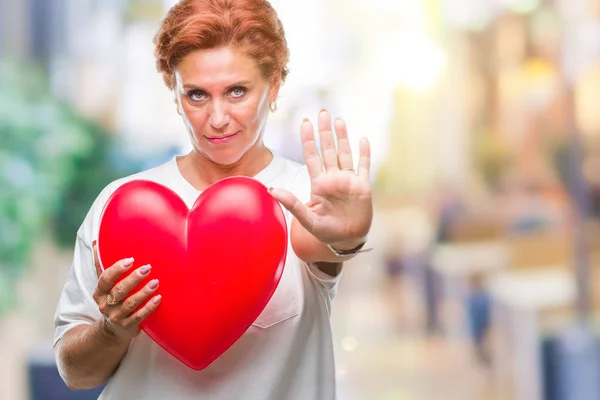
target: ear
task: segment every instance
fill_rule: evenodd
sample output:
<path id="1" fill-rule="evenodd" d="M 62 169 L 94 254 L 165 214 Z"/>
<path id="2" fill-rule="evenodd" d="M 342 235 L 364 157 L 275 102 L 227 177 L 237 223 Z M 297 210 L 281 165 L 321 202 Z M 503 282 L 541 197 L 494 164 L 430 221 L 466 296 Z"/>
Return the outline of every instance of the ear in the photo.
<path id="1" fill-rule="evenodd" d="M 278 77 L 273 79 L 270 83 L 269 93 L 268 98 L 269 104 L 277 100 L 281 82 L 281 79 Z"/>

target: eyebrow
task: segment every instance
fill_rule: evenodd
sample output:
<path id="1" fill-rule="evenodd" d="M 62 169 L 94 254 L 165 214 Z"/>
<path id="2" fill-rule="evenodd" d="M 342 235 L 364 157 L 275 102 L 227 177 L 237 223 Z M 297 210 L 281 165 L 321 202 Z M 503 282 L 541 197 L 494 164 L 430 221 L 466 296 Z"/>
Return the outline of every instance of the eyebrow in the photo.
<path id="1" fill-rule="evenodd" d="M 235 87 L 242 86 L 246 86 L 251 84 L 251 81 L 247 80 L 243 80 L 245 81 L 239 81 L 226 87 L 226 90 L 229 90 Z M 197 85 L 188 83 L 183 85 L 183 88 L 187 90 L 200 90 L 204 91 L 206 90 Z"/>

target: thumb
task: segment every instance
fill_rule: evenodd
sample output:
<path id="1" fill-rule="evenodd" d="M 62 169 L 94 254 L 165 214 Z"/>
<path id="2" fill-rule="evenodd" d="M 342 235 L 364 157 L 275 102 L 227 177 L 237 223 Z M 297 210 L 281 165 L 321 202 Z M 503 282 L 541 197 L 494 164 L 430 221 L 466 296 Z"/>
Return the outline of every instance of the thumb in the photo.
<path id="1" fill-rule="evenodd" d="M 297 219 L 300 224 L 310 231 L 313 224 L 312 215 L 306 205 L 299 201 L 297 197 L 292 193 L 284 189 L 278 188 L 269 188 L 269 193 L 288 210 L 290 211 L 293 216 Z"/>
<path id="2" fill-rule="evenodd" d="M 102 273 L 102 269 L 100 265 L 97 247 L 97 241 L 95 240 L 92 242 L 94 263 L 96 271 L 98 278 Z"/>

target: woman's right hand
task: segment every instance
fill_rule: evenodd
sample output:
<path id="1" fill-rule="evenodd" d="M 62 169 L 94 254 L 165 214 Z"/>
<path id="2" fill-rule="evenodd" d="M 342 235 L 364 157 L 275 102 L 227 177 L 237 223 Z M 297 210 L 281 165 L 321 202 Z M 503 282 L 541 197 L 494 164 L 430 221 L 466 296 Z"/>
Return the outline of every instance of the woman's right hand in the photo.
<path id="1" fill-rule="evenodd" d="M 158 280 L 153 279 L 137 292 L 130 294 L 147 276 L 151 269 L 150 265 L 142 266 L 121 281 L 115 284 L 121 275 L 128 271 L 133 264 L 133 259 L 120 260 L 111 267 L 102 271 L 97 252 L 97 247 L 94 242 L 93 249 L 95 267 L 99 277 L 98 284 L 94 292 L 93 296 L 104 318 L 104 328 L 118 339 L 131 340 L 140 333 L 139 324 L 149 316 L 160 304 L 161 296 L 157 295 L 153 297 L 142 307 L 138 311 L 139 306 L 152 296 L 158 287 Z"/>

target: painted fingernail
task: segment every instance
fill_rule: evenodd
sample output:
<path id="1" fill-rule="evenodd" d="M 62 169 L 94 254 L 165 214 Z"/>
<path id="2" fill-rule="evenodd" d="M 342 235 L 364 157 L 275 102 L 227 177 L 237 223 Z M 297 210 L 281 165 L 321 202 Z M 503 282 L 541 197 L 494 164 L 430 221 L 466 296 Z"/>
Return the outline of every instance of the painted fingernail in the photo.
<path id="1" fill-rule="evenodd" d="M 143 275 L 147 274 L 151 269 L 151 267 L 150 265 L 146 265 L 140 268 L 140 273 Z"/>
<path id="2" fill-rule="evenodd" d="M 125 268 L 129 268 L 133 263 L 134 262 L 134 258 L 128 258 L 124 260 L 123 261 L 123 265 Z"/>
<path id="3" fill-rule="evenodd" d="M 97 240 L 94 240 L 92 243 L 92 247 L 96 246 L 97 242 Z"/>
<path id="4" fill-rule="evenodd" d="M 158 304 L 161 300 L 162 296 L 161 295 L 157 295 L 157 296 L 153 298 L 153 302 L 154 304 Z"/>
<path id="5" fill-rule="evenodd" d="M 160 282 L 156 279 L 152 280 L 149 284 L 149 288 L 152 289 L 156 289 L 158 287 L 159 283 Z"/>

